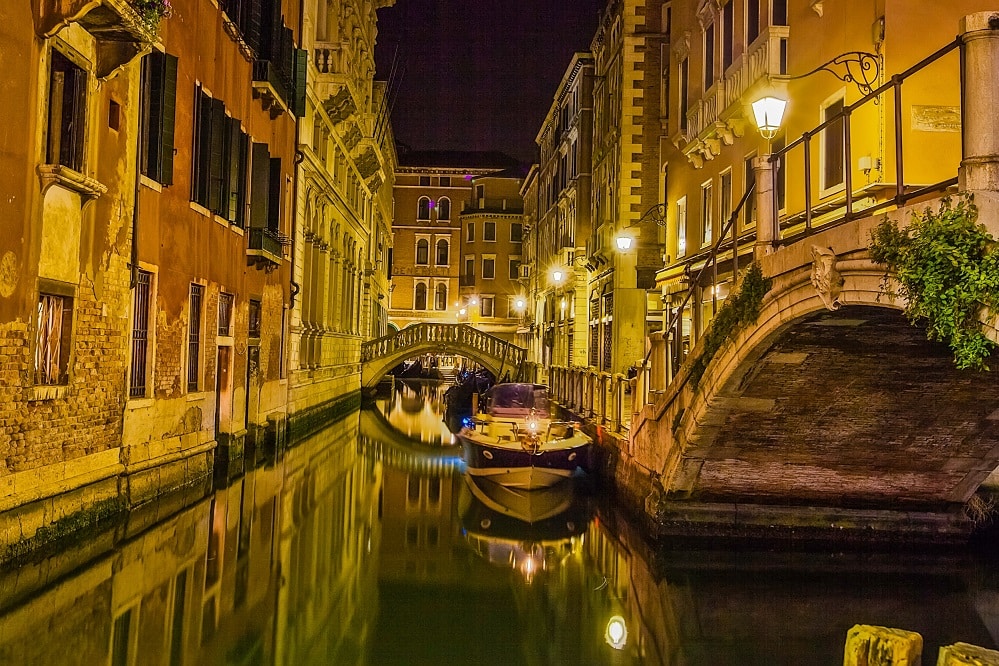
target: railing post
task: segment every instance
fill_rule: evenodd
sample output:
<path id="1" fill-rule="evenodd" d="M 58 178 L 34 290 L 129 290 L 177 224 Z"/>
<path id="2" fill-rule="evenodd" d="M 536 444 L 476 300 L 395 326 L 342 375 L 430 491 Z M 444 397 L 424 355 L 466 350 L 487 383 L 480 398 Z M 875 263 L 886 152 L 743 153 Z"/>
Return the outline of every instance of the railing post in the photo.
<path id="1" fill-rule="evenodd" d="M 774 199 L 774 181 L 773 166 L 770 161 L 770 155 L 761 155 L 753 158 L 752 165 L 755 177 L 757 221 L 757 238 L 753 256 L 758 259 L 774 251 L 774 241 L 778 238 L 776 210 Z"/>
<path id="2" fill-rule="evenodd" d="M 999 70 L 999 12 L 980 12 L 963 17 L 960 22 L 960 37 L 963 42 L 963 83 L 962 98 L 963 157 L 959 171 L 960 189 L 972 191 L 999 191 L 999 114 L 995 113 L 999 105 L 999 88 L 995 81 L 995 72 Z"/>
<path id="3" fill-rule="evenodd" d="M 650 335 L 651 351 L 649 355 L 649 359 L 651 366 L 651 374 L 649 390 L 665 390 L 668 382 L 666 363 L 666 352 L 665 331 L 660 331 Z"/>

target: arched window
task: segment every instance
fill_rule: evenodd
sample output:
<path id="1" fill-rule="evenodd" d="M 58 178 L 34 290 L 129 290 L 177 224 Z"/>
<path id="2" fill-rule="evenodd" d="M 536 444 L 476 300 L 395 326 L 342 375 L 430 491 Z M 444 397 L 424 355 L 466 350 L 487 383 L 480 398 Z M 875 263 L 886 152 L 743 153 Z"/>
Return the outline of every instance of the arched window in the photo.
<path id="1" fill-rule="evenodd" d="M 426 220 L 430 220 L 430 199 L 424 196 L 419 199 L 418 204 L 418 210 L 417 219 L 422 221 Z"/>
<path id="2" fill-rule="evenodd" d="M 435 309 L 439 311 L 447 310 L 447 284 L 441 283 L 436 286 L 435 293 Z"/>
<path id="3" fill-rule="evenodd" d="M 443 197 L 437 201 L 437 216 L 439 220 L 450 220 L 450 211 L 451 203 L 448 197 Z"/>
<path id="4" fill-rule="evenodd" d="M 421 282 L 416 284 L 414 303 L 414 310 L 427 310 L 427 285 Z"/>
<path id="5" fill-rule="evenodd" d="M 426 239 L 421 239 L 417 241 L 416 256 L 416 265 L 429 265 L 429 241 Z"/>
<path id="6" fill-rule="evenodd" d="M 448 265 L 449 255 L 449 242 L 445 239 L 440 239 L 436 245 L 436 265 L 440 266 L 444 266 Z"/>

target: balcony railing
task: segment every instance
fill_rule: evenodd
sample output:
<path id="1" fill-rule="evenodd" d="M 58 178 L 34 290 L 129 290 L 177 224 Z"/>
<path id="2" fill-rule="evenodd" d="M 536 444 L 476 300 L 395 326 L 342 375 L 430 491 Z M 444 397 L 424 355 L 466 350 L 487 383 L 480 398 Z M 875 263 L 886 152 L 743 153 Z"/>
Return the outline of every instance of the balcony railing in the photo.
<path id="1" fill-rule="evenodd" d="M 481 198 L 476 200 L 463 202 L 462 214 L 477 213 L 492 213 L 515 214 L 523 214 L 523 203 L 515 200 L 500 198 Z"/>
<path id="2" fill-rule="evenodd" d="M 281 264 L 283 240 L 278 232 L 265 228 L 249 228 L 247 255 L 259 266 L 271 271 Z"/>

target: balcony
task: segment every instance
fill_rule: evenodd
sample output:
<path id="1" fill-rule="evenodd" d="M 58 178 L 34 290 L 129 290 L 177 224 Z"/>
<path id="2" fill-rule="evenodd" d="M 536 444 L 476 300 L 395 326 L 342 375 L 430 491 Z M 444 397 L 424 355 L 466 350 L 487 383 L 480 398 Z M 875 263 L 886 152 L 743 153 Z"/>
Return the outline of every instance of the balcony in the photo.
<path id="1" fill-rule="evenodd" d="M 247 254 L 250 264 L 269 272 L 280 266 L 282 259 L 283 247 L 287 242 L 278 231 L 265 228 L 252 228 L 248 229 L 249 235 Z"/>
<path id="2" fill-rule="evenodd" d="M 295 48 L 292 30 L 283 26 L 277 37 L 262 45 L 261 52 L 253 65 L 253 88 L 254 96 L 262 101 L 263 106 L 274 119 L 287 111 L 301 117 L 304 113 L 304 105 L 306 52 Z"/>
<path id="3" fill-rule="evenodd" d="M 787 73 L 782 69 L 781 44 L 788 39 L 789 30 L 788 26 L 770 26 L 749 47 L 746 52 L 724 72 L 723 77 L 715 82 L 699 99 L 692 101 L 686 115 L 686 129 L 679 132 L 672 138 L 673 142 L 697 168 L 719 155 L 723 146 L 733 144 L 735 138 L 743 135 L 747 123 L 745 110 L 754 96 L 767 86 L 775 82 L 775 77 L 783 77 Z"/>
<path id="4" fill-rule="evenodd" d="M 475 274 L 472 274 L 459 275 L 459 287 L 474 287 L 476 284 Z"/>
<path id="5" fill-rule="evenodd" d="M 157 27 L 156 23 L 146 21 L 132 3 L 125 0 L 44 0 L 31 0 L 33 19 L 36 34 L 43 39 L 53 36 L 69 23 L 76 22 L 93 36 L 97 43 L 95 65 L 95 73 L 100 78 L 106 78 L 117 69 L 130 61 L 155 40 Z"/>
<path id="6" fill-rule="evenodd" d="M 467 201 L 463 203 L 462 214 L 483 213 L 514 214 L 519 215 L 523 214 L 523 203 L 518 201 L 502 198 L 481 198 L 471 201 Z"/>

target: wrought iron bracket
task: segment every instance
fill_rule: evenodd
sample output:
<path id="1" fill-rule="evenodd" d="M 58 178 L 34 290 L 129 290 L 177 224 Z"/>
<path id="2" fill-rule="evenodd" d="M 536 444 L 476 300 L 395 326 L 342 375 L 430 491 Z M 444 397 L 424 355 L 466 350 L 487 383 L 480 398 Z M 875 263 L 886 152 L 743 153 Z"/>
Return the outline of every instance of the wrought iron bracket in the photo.
<path id="1" fill-rule="evenodd" d="M 868 52 L 852 51 L 837 56 L 816 68 L 804 74 L 786 77 L 790 80 L 802 79 L 820 71 L 825 71 L 835 76 L 843 82 L 855 84 L 863 95 L 870 94 L 880 77 L 881 67 L 880 56 Z"/>
<path id="2" fill-rule="evenodd" d="M 638 225 L 645 223 L 647 221 L 654 221 L 659 227 L 665 227 L 667 223 L 666 218 L 667 205 L 664 201 L 663 203 L 657 203 L 648 209 L 637 222 Z"/>

